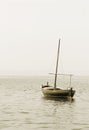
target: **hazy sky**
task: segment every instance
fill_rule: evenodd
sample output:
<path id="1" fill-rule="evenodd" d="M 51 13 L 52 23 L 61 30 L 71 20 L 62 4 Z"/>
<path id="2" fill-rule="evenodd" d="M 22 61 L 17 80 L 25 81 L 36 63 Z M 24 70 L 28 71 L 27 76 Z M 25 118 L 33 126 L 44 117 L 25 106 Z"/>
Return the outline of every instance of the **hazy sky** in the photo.
<path id="1" fill-rule="evenodd" d="M 80 75 L 80 74 L 89 75 L 89 0 L 0 0 L 0 75 L 12 75 L 16 74 L 23 75 L 34 75 L 43 74 L 41 75 L 47 74 L 50 72 L 54 72 L 55 70 L 57 47 L 59 38 L 61 38 L 61 45 L 59 65 L 59 72 L 62 73 L 72 73 Z"/>

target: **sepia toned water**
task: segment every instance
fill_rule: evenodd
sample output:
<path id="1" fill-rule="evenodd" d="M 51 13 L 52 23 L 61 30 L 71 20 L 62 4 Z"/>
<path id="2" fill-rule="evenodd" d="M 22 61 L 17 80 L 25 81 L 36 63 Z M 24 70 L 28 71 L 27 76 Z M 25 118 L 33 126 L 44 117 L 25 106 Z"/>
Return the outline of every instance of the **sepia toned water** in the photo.
<path id="1" fill-rule="evenodd" d="M 51 82 L 52 85 L 53 83 L 53 77 L 45 77 L 38 76 L 34 77 L 0 77 L 0 130 L 89 130 L 89 77 L 85 77 L 81 76 L 82 77 L 77 76 L 73 77 L 72 83 L 72 87 L 76 90 L 76 93 L 73 101 L 63 100 L 56 100 L 48 99 L 44 98 L 44 97 L 41 91 L 41 86 L 42 84 L 47 82 L 47 81 Z M 62 77 L 58 78 L 58 83 L 60 87 L 68 87 L 68 78 L 64 77 L 65 78 Z"/>

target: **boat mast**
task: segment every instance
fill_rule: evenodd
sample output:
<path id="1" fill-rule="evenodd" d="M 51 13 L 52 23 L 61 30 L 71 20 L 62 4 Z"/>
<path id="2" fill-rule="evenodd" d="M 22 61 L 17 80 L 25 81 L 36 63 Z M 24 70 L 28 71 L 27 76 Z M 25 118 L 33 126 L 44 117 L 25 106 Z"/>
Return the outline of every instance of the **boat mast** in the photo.
<path id="1" fill-rule="evenodd" d="M 56 89 L 57 76 L 58 68 L 59 55 L 60 43 L 60 38 L 59 40 L 58 49 L 57 53 L 57 57 L 56 68 L 55 76 L 54 85 L 54 89 Z"/>

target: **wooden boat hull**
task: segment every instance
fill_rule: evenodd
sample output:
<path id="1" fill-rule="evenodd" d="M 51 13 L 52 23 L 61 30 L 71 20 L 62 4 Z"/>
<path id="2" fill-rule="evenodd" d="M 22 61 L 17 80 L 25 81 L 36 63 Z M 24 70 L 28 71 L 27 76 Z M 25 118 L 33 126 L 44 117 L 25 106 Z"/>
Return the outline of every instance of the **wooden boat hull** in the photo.
<path id="1" fill-rule="evenodd" d="M 74 94 L 75 94 L 75 90 L 72 89 L 72 88 L 64 90 L 62 89 L 57 88 L 55 89 L 51 87 L 46 86 L 42 86 L 42 91 L 44 95 L 44 96 L 49 97 L 63 98 L 68 98 L 69 97 L 73 98 Z"/>

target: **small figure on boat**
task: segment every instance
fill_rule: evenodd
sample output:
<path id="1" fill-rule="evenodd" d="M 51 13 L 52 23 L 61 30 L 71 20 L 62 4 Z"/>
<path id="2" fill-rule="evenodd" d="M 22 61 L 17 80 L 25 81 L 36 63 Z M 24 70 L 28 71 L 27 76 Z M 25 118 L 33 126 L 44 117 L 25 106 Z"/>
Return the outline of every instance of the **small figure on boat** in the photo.
<path id="1" fill-rule="evenodd" d="M 49 82 L 47 80 L 47 86 L 49 86 Z"/>

